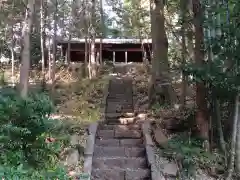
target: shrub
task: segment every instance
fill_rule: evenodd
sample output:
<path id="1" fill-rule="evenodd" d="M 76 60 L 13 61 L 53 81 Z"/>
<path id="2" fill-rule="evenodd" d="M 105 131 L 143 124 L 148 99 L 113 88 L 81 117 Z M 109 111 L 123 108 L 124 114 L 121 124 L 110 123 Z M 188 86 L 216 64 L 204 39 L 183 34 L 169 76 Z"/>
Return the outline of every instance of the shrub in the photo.
<path id="1" fill-rule="evenodd" d="M 210 169 L 214 168 L 219 169 L 219 170 L 223 168 L 223 157 L 218 153 L 210 153 L 205 151 L 202 146 L 203 142 L 203 140 L 198 138 L 192 137 L 185 133 L 182 133 L 171 138 L 168 143 L 166 147 L 163 151 L 164 155 L 169 158 L 173 158 L 178 161 L 182 165 L 181 169 L 182 171 L 182 175 L 185 177 L 194 176 L 197 169 L 202 168 L 206 168 Z"/>
<path id="2" fill-rule="evenodd" d="M 41 94 L 32 94 L 26 99 L 21 98 L 15 90 L 7 89 L 9 90 L 2 91 L 0 95 L 0 152 L 1 150 L 0 159 L 0 163 L 6 166 L 17 167 L 20 165 L 26 166 L 30 166 L 35 168 L 39 168 L 46 167 L 47 162 L 53 161 L 57 154 L 58 149 L 59 150 L 57 142 L 53 143 L 46 143 L 46 138 L 51 136 L 49 133 L 53 123 L 49 118 L 50 113 L 53 111 L 53 106 L 47 95 Z"/>

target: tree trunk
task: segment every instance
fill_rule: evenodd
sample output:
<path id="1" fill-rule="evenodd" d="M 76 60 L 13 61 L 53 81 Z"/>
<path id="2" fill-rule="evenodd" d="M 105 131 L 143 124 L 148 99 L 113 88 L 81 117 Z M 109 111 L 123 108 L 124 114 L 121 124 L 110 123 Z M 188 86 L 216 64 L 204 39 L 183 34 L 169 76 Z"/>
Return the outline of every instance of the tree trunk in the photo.
<path id="1" fill-rule="evenodd" d="M 51 76 L 51 81 L 54 87 L 55 80 L 55 76 L 56 64 L 56 59 L 57 47 L 56 42 L 57 34 L 56 36 L 57 30 L 57 20 L 58 4 L 58 0 L 55 0 L 55 8 L 53 16 L 53 22 L 54 20 L 53 24 L 54 28 L 53 26 L 53 37 L 52 42 L 53 48 L 52 61 Z"/>
<path id="2" fill-rule="evenodd" d="M 74 17 L 74 6 L 76 5 L 75 0 L 73 0 L 71 6 L 71 17 L 72 17 L 69 29 L 68 45 L 67 48 L 67 55 L 66 62 L 64 63 L 68 64 L 70 63 L 70 59 L 71 47 L 72 31 L 73 27 Z"/>
<path id="3" fill-rule="evenodd" d="M 82 8 L 84 8 L 83 10 L 84 24 L 84 28 L 85 44 L 85 53 L 84 64 L 85 76 L 87 75 L 88 69 L 87 71 L 88 59 L 89 59 L 88 54 L 89 51 L 87 50 L 89 49 L 88 46 L 88 25 L 86 11 L 87 13 L 87 0 L 84 1 L 84 6 L 86 6 Z"/>
<path id="4" fill-rule="evenodd" d="M 207 94 L 206 88 L 204 82 L 197 82 L 196 85 L 196 104 L 197 108 L 196 117 L 196 121 L 199 132 L 200 137 L 208 141 L 209 139 L 209 119 L 208 114 L 209 116 L 207 105 L 208 104 L 207 99 L 206 92 Z M 203 17 L 203 13 L 201 5 L 200 0 L 194 0 L 193 3 L 194 22 L 195 30 L 195 54 L 194 52 L 195 57 L 195 61 L 197 66 L 200 67 L 204 64 L 204 41 L 203 26 L 202 21 Z M 207 143 L 206 146 L 209 146 L 209 143 Z"/>
<path id="5" fill-rule="evenodd" d="M 172 87 L 171 80 L 169 76 L 169 72 L 168 51 L 168 41 L 165 30 L 164 8 L 164 4 L 163 0 L 151 0 L 151 28 L 152 40 L 153 56 L 152 69 L 151 80 L 149 89 L 149 93 L 150 105 L 151 105 L 161 100 L 161 104 L 169 103 L 173 105 L 176 101 L 176 95 Z"/>
<path id="6" fill-rule="evenodd" d="M 67 50 L 66 53 L 66 57 L 65 61 L 66 59 L 65 64 L 69 64 L 70 63 L 70 59 L 71 47 L 71 43 L 70 42 L 72 37 L 71 36 L 71 31 L 68 38 Z"/>
<path id="7" fill-rule="evenodd" d="M 30 59 L 30 38 L 32 26 L 32 21 L 34 9 L 35 0 L 28 0 L 28 3 L 25 16 L 25 21 L 22 33 L 23 41 L 23 48 L 21 54 L 21 58 L 20 77 L 20 81 L 19 88 L 21 96 L 24 98 L 27 96 L 28 90 L 29 77 Z"/>
<path id="8" fill-rule="evenodd" d="M 187 32 L 187 45 L 188 55 L 188 59 L 189 61 L 193 61 L 194 59 L 194 52 L 193 37 L 194 36 L 193 29 L 193 18 L 191 15 L 190 19 L 190 22 L 186 23 L 187 26 L 188 24 L 187 30 L 186 28 Z M 187 6 L 188 10 L 188 14 L 191 14 L 192 15 L 193 14 L 192 10 L 193 12 L 193 7 L 192 0 L 188 0 L 188 4 Z"/>
<path id="9" fill-rule="evenodd" d="M 101 40 L 100 45 L 100 51 L 99 49 L 100 53 L 99 55 L 100 57 L 100 64 L 101 66 L 103 62 L 102 55 L 102 49 L 103 49 L 102 45 L 102 41 L 106 34 L 105 29 L 105 23 L 104 16 L 103 12 L 104 14 L 103 9 L 103 4 L 102 0 L 100 0 L 99 4 L 100 2 L 100 9 L 101 23 L 101 35 L 100 42 Z"/>
<path id="10" fill-rule="evenodd" d="M 95 0 L 92 0 L 91 15 L 92 32 L 91 33 L 92 37 L 91 42 L 91 46 L 90 50 L 91 54 L 90 53 L 89 68 L 89 77 L 91 78 L 96 77 L 97 72 L 97 68 L 95 52 L 95 42 L 96 34 L 95 30 L 96 26 L 96 16 L 95 12 L 96 2 Z"/>
<path id="11" fill-rule="evenodd" d="M 48 37 L 48 45 L 49 43 L 48 48 L 48 80 L 51 81 L 51 75 L 52 69 L 51 71 L 52 67 L 52 63 L 50 62 L 52 62 L 51 51 L 51 37 Z"/>
<path id="12" fill-rule="evenodd" d="M 90 74 L 89 78 L 93 78 L 96 77 L 97 72 L 96 71 L 97 66 L 96 62 L 95 49 L 95 36 L 93 36 L 91 40 L 91 46 L 90 50 L 91 54 L 90 54 L 89 69 L 89 76 Z"/>
<path id="13" fill-rule="evenodd" d="M 181 0 L 181 10 L 182 16 L 181 14 L 182 19 L 181 32 L 182 39 L 181 44 L 182 48 L 181 53 L 182 62 L 182 66 L 185 66 L 186 62 L 187 53 L 186 40 L 186 34 L 185 36 L 187 26 L 186 21 L 187 7 L 187 3 L 189 3 L 185 0 Z M 180 99 L 182 107 L 185 107 L 186 103 L 187 84 L 188 76 L 184 73 L 182 73 L 182 90 L 181 99 Z"/>
<path id="14" fill-rule="evenodd" d="M 40 33 L 41 39 L 41 55 L 42 67 L 42 71 L 43 83 L 45 83 L 45 61 L 46 63 L 45 58 L 45 37 L 46 39 L 45 32 L 45 25 L 46 19 L 45 21 L 46 15 L 45 17 L 46 13 L 45 11 L 46 5 L 45 0 L 41 0 L 41 8 L 40 10 L 41 20 L 40 24 L 41 28 L 41 35 Z"/>
<path id="15" fill-rule="evenodd" d="M 12 23 L 11 32 L 11 37 L 12 35 L 11 39 L 12 37 L 11 44 L 11 67 L 12 65 L 11 69 L 12 71 L 11 75 L 12 85 L 14 86 L 15 85 L 15 81 L 14 74 L 15 74 L 14 70 L 15 64 L 14 63 L 15 59 L 14 46 L 15 42 L 14 44 L 14 27 Z"/>
<path id="16" fill-rule="evenodd" d="M 239 164 L 240 160 L 239 157 L 240 157 L 238 153 L 240 152 L 239 150 L 240 148 L 239 142 L 235 142 L 240 140 L 240 128 L 239 113 L 239 109 L 240 105 L 239 100 L 239 93 L 236 97 L 235 102 L 235 108 L 233 124 L 233 128 L 231 143 L 230 156 L 228 170 L 228 175 L 226 179 L 227 180 L 232 180 L 232 175 L 234 170 L 235 160 L 235 156 L 237 151 L 237 160 L 236 158 L 237 164 L 237 169 L 239 168 Z"/>

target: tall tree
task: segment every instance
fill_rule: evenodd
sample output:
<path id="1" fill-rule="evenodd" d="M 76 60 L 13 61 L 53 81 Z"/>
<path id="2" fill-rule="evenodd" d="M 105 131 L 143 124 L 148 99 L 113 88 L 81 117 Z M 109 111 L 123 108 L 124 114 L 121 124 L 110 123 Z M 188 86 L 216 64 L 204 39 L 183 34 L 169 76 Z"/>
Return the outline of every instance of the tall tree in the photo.
<path id="1" fill-rule="evenodd" d="M 46 40 L 45 32 L 46 20 L 46 2 L 45 0 L 41 0 L 40 5 L 41 6 L 40 9 L 40 13 L 41 19 L 40 23 L 41 29 L 41 57 L 42 65 L 42 69 L 43 83 L 45 80 L 45 61 L 46 63 L 45 56 L 46 58 L 45 53 L 46 46 L 45 48 Z"/>
<path id="2" fill-rule="evenodd" d="M 74 9 L 76 5 L 76 0 L 72 0 L 71 7 L 71 15 L 70 15 L 71 17 L 69 31 L 68 39 L 67 54 L 66 63 L 67 65 L 70 61 L 71 44 L 72 35 L 73 31 L 74 19 Z"/>
<path id="3" fill-rule="evenodd" d="M 52 54 L 52 60 L 51 65 L 52 63 L 51 74 L 51 80 L 53 84 L 54 87 L 55 77 L 56 60 L 58 59 L 56 59 L 57 47 L 56 40 L 57 42 L 57 21 L 58 5 L 58 0 L 55 0 L 54 3 L 53 21 L 53 31 L 52 46 L 53 51 Z"/>
<path id="4" fill-rule="evenodd" d="M 20 85 L 19 83 L 20 92 L 21 96 L 25 98 L 27 96 L 28 90 L 29 77 L 30 59 L 30 39 L 32 27 L 32 22 L 33 14 L 34 10 L 35 0 L 28 0 L 28 4 L 26 10 L 24 25 L 22 33 L 23 41 L 23 48 L 21 54 L 21 59 L 20 78 Z"/>
<path id="5" fill-rule="evenodd" d="M 187 21 L 186 18 L 187 12 L 187 8 L 188 0 L 182 0 L 180 1 L 181 13 L 181 48 L 182 46 L 181 51 L 182 65 L 185 66 L 186 62 L 187 55 L 186 38 Z M 184 73 L 182 73 L 182 89 L 181 100 L 181 104 L 184 108 L 185 107 L 186 101 L 187 82 L 187 75 Z"/>
<path id="6" fill-rule="evenodd" d="M 204 82 L 197 82 L 196 85 L 196 104 L 197 108 L 196 115 L 196 121 L 199 132 L 199 135 L 208 142 L 209 138 L 209 119 L 208 114 L 209 116 L 207 105 L 208 104 L 207 99 L 207 91 Z M 200 0 L 194 0 L 193 2 L 192 0 L 193 6 L 194 19 L 195 35 L 195 48 L 194 50 L 195 62 L 198 67 L 200 67 L 204 65 L 204 43 L 203 22 L 203 8 L 201 3 Z M 205 148 L 208 148 L 209 144 L 205 144 L 208 146 Z"/>
<path id="7" fill-rule="evenodd" d="M 152 39 L 153 57 L 151 77 L 151 80 L 149 88 L 149 94 L 150 104 L 152 104 L 158 101 L 162 104 L 171 102 L 169 103 L 173 104 L 176 103 L 176 96 L 171 84 L 171 78 L 169 77 L 169 73 L 168 50 L 168 40 L 166 34 L 165 28 L 164 5 L 164 0 L 151 0 L 151 29 Z"/>
<path id="8" fill-rule="evenodd" d="M 92 0 L 91 3 L 91 25 L 90 23 L 91 29 L 91 44 L 90 51 L 91 55 L 90 53 L 89 68 L 89 77 L 92 78 L 96 76 L 97 66 L 96 57 L 95 50 L 96 52 L 95 46 L 96 30 L 96 0 Z"/>
<path id="9" fill-rule="evenodd" d="M 105 23 L 104 16 L 103 12 L 104 14 L 103 9 L 103 2 L 104 1 L 100 0 L 100 10 L 101 24 L 101 36 L 100 40 L 101 38 L 100 47 L 100 52 L 99 57 L 100 55 L 100 64 L 102 64 L 102 48 L 103 50 L 102 43 L 102 39 L 106 36 L 106 32 Z"/>
<path id="10" fill-rule="evenodd" d="M 88 71 L 87 70 L 89 55 L 88 37 L 89 33 L 88 28 L 88 23 L 87 12 L 88 8 L 87 4 L 87 0 L 84 0 L 83 7 L 84 5 L 83 9 L 84 7 L 83 11 L 83 15 L 84 21 L 83 19 L 84 23 L 83 22 L 84 26 L 84 30 L 85 46 L 85 55 L 84 59 L 85 75 L 86 75 Z"/>

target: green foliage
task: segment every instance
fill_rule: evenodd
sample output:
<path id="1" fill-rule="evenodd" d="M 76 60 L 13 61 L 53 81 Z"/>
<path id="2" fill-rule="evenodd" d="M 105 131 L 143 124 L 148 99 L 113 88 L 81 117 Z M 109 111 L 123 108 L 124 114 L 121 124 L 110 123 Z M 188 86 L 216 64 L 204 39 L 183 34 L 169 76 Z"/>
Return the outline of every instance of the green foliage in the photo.
<path id="1" fill-rule="evenodd" d="M 195 82 L 201 82 L 205 83 L 206 87 L 211 87 L 214 92 L 218 98 L 225 99 L 233 98 L 236 94 L 239 89 L 240 81 L 240 70 L 239 45 L 240 38 L 238 29 L 239 23 L 239 17 L 240 3 L 234 0 L 228 2 L 230 8 L 226 9 L 226 4 L 221 5 L 209 4 L 208 5 L 206 1 L 207 6 L 206 10 L 209 15 L 204 21 L 204 25 L 206 33 L 205 34 L 205 47 L 204 51 L 208 58 L 203 65 L 199 66 L 199 64 L 191 63 L 184 67 L 184 71 L 189 75 L 193 75 Z"/>
<path id="2" fill-rule="evenodd" d="M 27 170 L 21 165 L 17 167 L 1 166 L 0 167 L 0 177 L 4 177 L 6 180 L 10 179 L 15 180 L 21 179 L 19 180 L 30 180 L 34 179 L 49 180 L 56 180 L 58 179 L 65 180 L 69 179 L 65 170 L 63 169 L 65 168 L 58 167 L 47 170 L 37 171 L 33 169 L 29 169 Z"/>
<path id="3" fill-rule="evenodd" d="M 38 64 L 41 59 L 41 44 L 40 35 L 39 33 L 33 32 L 31 38 L 31 63 L 34 64 Z"/>
<path id="4" fill-rule="evenodd" d="M 61 149 L 62 139 L 58 138 L 59 139 L 54 138 L 53 129 L 56 129 L 56 122 L 48 117 L 53 110 L 53 105 L 46 94 L 32 94 L 26 99 L 21 98 L 13 89 L 8 88 L 2 91 L 0 95 L 0 138 L 1 144 L 0 165 L 0 176 L 4 177 L 7 179 L 58 179 L 66 179 L 66 173 L 63 168 L 59 167 L 58 162 L 58 155 Z M 51 141 L 47 140 L 51 137 Z"/>
<path id="5" fill-rule="evenodd" d="M 199 167 L 207 168 L 211 168 L 215 167 L 220 168 L 219 162 L 222 162 L 222 157 L 218 154 L 211 154 L 207 152 L 202 148 L 203 141 L 204 140 L 192 137 L 191 138 L 188 134 L 184 133 L 173 137 L 169 140 L 167 145 L 163 151 L 165 156 L 169 158 L 173 158 L 176 160 L 181 162 L 182 166 L 182 170 L 183 176 L 194 176 L 194 174 Z"/>
<path id="6" fill-rule="evenodd" d="M 20 98 L 16 92 L 11 92 L 0 94 L 0 111 L 1 115 L 0 122 L 0 130 L 2 145 L 2 151 L 0 161 L 2 161 L 1 165 L 5 163 L 15 164 L 19 162 L 23 163 L 27 161 L 32 164 L 39 164 L 41 161 L 43 164 L 46 158 L 43 151 L 48 149 L 50 152 L 50 148 L 45 142 L 45 138 L 47 134 L 48 130 L 47 123 L 49 114 L 52 110 L 52 106 L 49 100 L 46 96 L 40 95 L 31 95 L 31 97 L 24 99 Z"/>
<path id="7" fill-rule="evenodd" d="M 121 33 L 120 31 L 116 31 L 116 29 L 112 29 L 112 32 L 110 31 L 114 38 L 116 34 L 126 38 L 139 38 L 139 36 L 144 37 L 146 37 L 145 38 L 150 36 L 150 21 L 148 7 L 142 7 L 143 3 L 141 1 L 137 0 L 125 0 L 123 1 L 115 0 L 113 1 L 109 1 L 108 4 L 111 5 L 114 12 L 118 18 L 113 19 L 116 23 L 117 24 L 117 28 L 121 28 Z"/>
<path id="8" fill-rule="evenodd" d="M 4 71 L 2 70 L 0 70 L 0 86 L 2 86 L 6 85 L 5 76 L 4 75 Z"/>

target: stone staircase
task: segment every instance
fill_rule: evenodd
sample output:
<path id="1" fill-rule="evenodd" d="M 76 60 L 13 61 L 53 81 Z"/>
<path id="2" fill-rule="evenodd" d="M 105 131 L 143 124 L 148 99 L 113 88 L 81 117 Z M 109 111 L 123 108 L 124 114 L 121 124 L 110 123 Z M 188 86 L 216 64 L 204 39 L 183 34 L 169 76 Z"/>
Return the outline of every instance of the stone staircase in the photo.
<path id="1" fill-rule="evenodd" d="M 110 81 L 109 88 L 109 93 L 107 99 L 107 104 L 105 112 L 105 121 L 98 125 L 96 135 L 94 147 L 94 151 L 92 159 L 92 166 L 91 179 L 94 180 L 151 180 L 151 172 L 147 162 L 145 146 L 144 145 L 142 132 L 141 125 L 134 122 L 133 106 L 133 94 L 132 83 L 131 79 L 115 77 Z"/>

